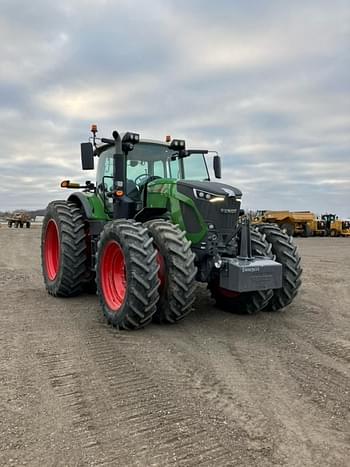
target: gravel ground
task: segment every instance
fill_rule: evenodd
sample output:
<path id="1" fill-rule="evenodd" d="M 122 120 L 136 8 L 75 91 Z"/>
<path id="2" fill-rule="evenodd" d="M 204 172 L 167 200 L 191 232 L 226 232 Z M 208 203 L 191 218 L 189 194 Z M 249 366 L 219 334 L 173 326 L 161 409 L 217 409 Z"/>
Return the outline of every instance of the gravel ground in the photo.
<path id="1" fill-rule="evenodd" d="M 315 238 L 298 240 L 303 260 L 304 273 L 301 293 L 292 305 L 281 313 L 261 313 L 255 316 L 230 315 L 216 309 L 204 288 L 200 288 L 194 312 L 182 322 L 173 326 L 152 325 L 138 332 L 118 332 L 105 323 L 95 296 L 84 295 L 73 299 L 58 299 L 46 295 L 41 278 L 39 253 L 40 229 L 12 229 L 2 226 L 0 233 L 0 465 L 60 466 L 106 465 L 125 466 L 272 466 L 348 466 L 350 457 L 349 415 L 350 401 L 350 239 Z"/>

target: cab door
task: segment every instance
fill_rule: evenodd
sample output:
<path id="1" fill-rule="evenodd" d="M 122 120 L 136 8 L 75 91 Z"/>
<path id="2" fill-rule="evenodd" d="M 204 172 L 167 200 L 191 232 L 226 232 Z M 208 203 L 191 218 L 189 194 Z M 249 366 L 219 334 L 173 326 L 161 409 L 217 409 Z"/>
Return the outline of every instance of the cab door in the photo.
<path id="1" fill-rule="evenodd" d="M 104 206 L 106 212 L 111 215 L 113 212 L 113 198 L 107 194 L 113 192 L 114 170 L 114 159 L 113 148 L 110 148 L 101 153 L 99 157 L 99 162 L 97 171 L 96 182 L 97 194 L 103 202 Z"/>

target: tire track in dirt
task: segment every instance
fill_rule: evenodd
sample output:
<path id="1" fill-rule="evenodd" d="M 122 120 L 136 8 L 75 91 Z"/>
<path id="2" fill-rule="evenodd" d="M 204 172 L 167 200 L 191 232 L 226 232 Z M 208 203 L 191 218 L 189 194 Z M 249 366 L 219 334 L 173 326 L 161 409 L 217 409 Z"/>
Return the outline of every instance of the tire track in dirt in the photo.
<path id="1" fill-rule="evenodd" d="M 336 261 L 350 257 L 350 250 L 325 249 L 326 242 L 314 238 L 312 243 L 300 242 L 308 247 L 303 263 L 305 275 L 303 290 L 297 301 L 284 313 L 243 317 L 217 312 L 202 289 L 197 299 L 195 312 L 176 326 L 151 326 L 141 332 L 119 333 L 105 324 L 95 297 L 83 296 L 69 300 L 55 299 L 48 296 L 42 286 L 38 256 L 39 232 L 0 233 L 0 240 L 6 237 L 6 248 L 0 249 L 0 305 L 0 401 L 2 412 L 0 423 L 0 464 L 7 465 L 132 465 L 209 465 L 268 466 L 272 465 L 307 466 L 345 466 L 350 455 L 347 426 L 348 386 L 348 297 L 343 276 L 334 289 L 330 281 L 337 270 Z M 327 266 L 316 258 L 322 258 L 328 253 L 334 262 Z M 334 293 L 343 300 L 337 305 Z"/>
<path id="2" fill-rule="evenodd" d="M 183 408 L 179 402 L 175 386 L 170 386 L 168 381 L 149 370 L 145 371 L 140 370 L 140 365 L 135 353 L 135 342 L 132 337 L 122 338 L 118 332 L 116 340 L 113 332 L 114 347 L 105 342 L 101 345 L 100 331 L 92 334 L 95 341 L 91 347 L 91 334 L 89 333 L 90 348 L 96 356 L 96 362 L 102 368 L 108 367 L 104 373 L 110 375 L 109 387 L 119 393 L 116 402 L 119 406 L 120 397 L 122 402 L 120 412 L 126 431 L 132 430 L 132 438 L 140 439 L 140 443 L 144 442 L 146 436 L 150 445 L 157 449 L 158 457 L 162 454 L 168 456 L 169 451 L 174 453 L 173 458 L 159 458 L 159 463 L 175 461 L 180 466 L 183 458 L 186 465 L 195 465 L 210 461 L 214 465 L 224 465 L 231 462 L 232 455 L 221 443 L 212 430 L 202 420 L 195 409 L 182 400 Z M 122 370 L 123 380 L 120 384 L 119 377 Z M 118 361 L 113 358 L 117 349 Z M 102 326 L 102 333 L 106 332 L 105 326 Z M 149 427 L 153 427 L 150 433 Z"/>
<path id="3" fill-rule="evenodd" d="M 54 299 L 44 296 L 42 291 L 33 292 L 41 306 L 31 311 L 30 322 L 35 323 L 35 327 L 27 327 L 26 347 L 35 356 L 52 389 L 52 402 L 58 405 L 66 420 L 67 428 L 81 457 L 82 464 L 123 465 L 206 465 L 230 465 L 233 455 L 221 442 L 220 437 L 185 400 L 179 400 L 174 387 L 170 388 L 166 381 L 142 369 L 133 355 L 134 341 L 132 335 L 126 349 L 131 355 L 125 356 L 125 339 L 119 340 L 106 326 L 92 319 L 80 335 L 76 335 L 80 323 L 69 321 L 72 301 L 60 300 L 63 305 L 59 316 L 52 316 L 44 311 Z"/>
<path id="4" fill-rule="evenodd" d="M 243 317 L 239 332 L 232 332 L 225 323 L 213 320 L 211 330 L 197 322 L 195 332 L 181 337 L 182 330 L 174 341 L 169 333 L 164 339 L 163 329 L 158 332 L 157 338 L 165 345 L 166 340 L 171 350 L 162 357 L 157 355 L 157 367 L 162 374 L 168 370 L 174 379 L 185 381 L 184 386 L 189 393 L 201 394 L 202 404 L 221 414 L 225 414 L 228 425 L 238 425 L 241 432 L 245 434 L 250 449 L 254 449 L 254 444 L 275 463 L 298 465 L 298 456 L 304 460 L 299 465 L 346 465 L 342 461 L 349 453 L 347 422 L 349 405 L 346 401 L 348 396 L 349 379 L 334 369 L 305 359 L 305 347 L 296 352 L 295 343 L 282 333 L 277 338 L 269 332 L 270 320 L 279 319 L 277 315 L 263 315 L 257 318 L 260 324 L 265 321 L 266 329 L 261 334 L 261 327 L 249 326 L 245 328 L 246 334 L 243 342 L 231 343 L 244 328 L 247 320 Z M 332 445 L 337 447 L 339 453 L 330 455 Z M 212 345 L 217 332 L 220 342 Z M 230 378 L 226 373 L 229 367 L 231 372 Z M 254 343 L 253 353 L 249 354 L 252 350 L 249 346 Z M 249 327 L 251 338 L 247 339 Z M 190 352 L 195 348 L 196 352 Z"/>

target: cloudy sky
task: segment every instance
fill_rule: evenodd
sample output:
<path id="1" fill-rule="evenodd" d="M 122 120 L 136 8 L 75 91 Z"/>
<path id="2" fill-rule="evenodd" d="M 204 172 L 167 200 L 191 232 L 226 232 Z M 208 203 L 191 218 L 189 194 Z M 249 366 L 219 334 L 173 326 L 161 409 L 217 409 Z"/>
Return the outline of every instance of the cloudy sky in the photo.
<path id="1" fill-rule="evenodd" d="M 43 208 L 50 200 L 65 197 L 68 193 L 58 188 L 60 180 L 67 178 L 81 181 L 80 160 L 80 142 L 88 139 L 90 123 L 97 123 L 102 134 L 108 137 L 113 129 L 137 131 L 145 138 L 163 139 L 166 134 L 186 139 L 188 146 L 216 149 L 223 155 L 224 180 L 242 189 L 246 208 L 331 211 L 350 218 L 350 4 L 348 0 L 269 0 L 200 0 L 61 0 L 55 3 L 44 0 L 0 0 L 0 127 L 1 141 L 0 164 L 0 209 Z"/>

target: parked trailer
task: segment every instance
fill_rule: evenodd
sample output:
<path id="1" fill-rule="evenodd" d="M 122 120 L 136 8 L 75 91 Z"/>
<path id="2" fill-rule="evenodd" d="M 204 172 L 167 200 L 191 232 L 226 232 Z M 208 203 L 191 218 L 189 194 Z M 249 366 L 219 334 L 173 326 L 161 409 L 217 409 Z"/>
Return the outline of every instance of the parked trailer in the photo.
<path id="1" fill-rule="evenodd" d="M 11 216 L 7 218 L 8 228 L 12 228 L 13 225 L 16 228 L 21 227 L 19 228 L 23 228 L 25 225 L 27 229 L 31 227 L 31 216 L 24 212 L 18 212 L 16 213 L 15 213 Z"/>

